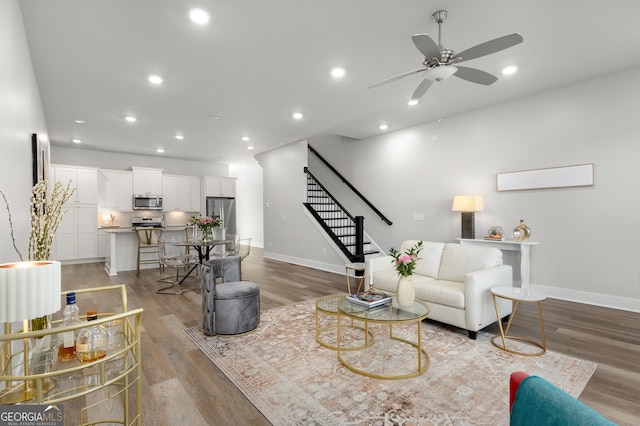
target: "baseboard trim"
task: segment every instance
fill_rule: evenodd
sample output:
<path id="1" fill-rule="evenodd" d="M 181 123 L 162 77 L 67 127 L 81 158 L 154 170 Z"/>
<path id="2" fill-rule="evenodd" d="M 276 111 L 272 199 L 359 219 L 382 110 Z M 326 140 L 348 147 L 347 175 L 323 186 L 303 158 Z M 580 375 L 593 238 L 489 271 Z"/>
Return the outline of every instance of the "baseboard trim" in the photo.
<path id="1" fill-rule="evenodd" d="M 276 253 L 270 252 L 263 252 L 263 257 L 268 259 L 285 262 L 308 267 L 329 272 L 340 274 L 345 274 L 345 270 L 344 265 L 336 265 L 322 262 L 314 261 L 307 259 L 284 255 Z"/>
<path id="2" fill-rule="evenodd" d="M 549 286 L 532 284 L 531 288 L 542 293 L 551 298 L 586 304 L 627 311 L 640 313 L 640 300 L 631 298 L 581 291 Z"/>
<path id="3" fill-rule="evenodd" d="M 640 300 L 636 299 L 574 290 L 542 285 L 532 284 L 531 288 L 541 292 L 550 298 L 563 300 L 608 308 L 640 313 Z M 269 259 L 290 263 L 339 274 L 345 274 L 344 265 L 337 265 L 314 261 L 307 259 L 284 255 L 271 252 L 263 252 L 263 257 Z"/>

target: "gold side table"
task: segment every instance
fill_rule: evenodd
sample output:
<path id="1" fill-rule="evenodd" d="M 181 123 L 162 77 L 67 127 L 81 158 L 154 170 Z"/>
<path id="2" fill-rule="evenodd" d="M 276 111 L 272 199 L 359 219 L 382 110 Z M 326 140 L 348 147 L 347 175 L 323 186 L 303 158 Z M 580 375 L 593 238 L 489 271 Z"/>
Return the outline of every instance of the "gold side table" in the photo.
<path id="1" fill-rule="evenodd" d="M 491 289 L 493 301 L 499 325 L 500 335 L 492 337 L 492 343 L 498 348 L 510 353 L 528 356 L 536 356 L 546 354 L 546 343 L 545 338 L 541 303 L 547 298 L 544 294 L 537 292 L 516 287 L 497 287 Z M 523 337 L 509 335 L 509 332 L 519 306 L 521 302 L 537 304 L 541 337 L 541 343 L 531 339 Z M 513 301 L 514 305 L 513 310 L 505 327 L 503 327 L 499 312 L 497 298 L 500 298 Z M 532 353 L 524 352 L 507 348 L 506 340 L 515 340 L 527 343 L 540 349 L 539 351 Z"/>
<path id="2" fill-rule="evenodd" d="M 350 275 L 350 271 L 354 271 L 354 284 L 358 283 L 356 293 L 360 292 L 362 287 L 363 287 L 365 275 L 364 277 L 365 263 L 351 263 L 345 265 L 346 274 L 347 288 L 348 294 L 354 294 L 351 290 L 351 285 L 352 279 Z M 364 274 L 360 276 L 356 275 L 357 272 L 361 272 Z"/>

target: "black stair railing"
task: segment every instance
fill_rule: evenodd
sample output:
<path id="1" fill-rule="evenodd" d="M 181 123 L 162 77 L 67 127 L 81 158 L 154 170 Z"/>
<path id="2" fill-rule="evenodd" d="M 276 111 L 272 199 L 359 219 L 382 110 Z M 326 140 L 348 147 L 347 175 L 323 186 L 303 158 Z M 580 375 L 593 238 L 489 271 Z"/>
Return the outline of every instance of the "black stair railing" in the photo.
<path id="1" fill-rule="evenodd" d="M 364 256 L 369 253 L 364 251 L 364 218 L 361 216 L 352 216 L 329 192 L 313 175 L 305 166 L 304 170 L 307 176 L 307 202 L 303 203 L 307 209 L 322 227 L 336 245 L 351 262 L 364 262 Z"/>
<path id="2" fill-rule="evenodd" d="M 341 174 L 326 160 L 310 145 L 308 145 L 309 151 L 316 155 L 320 161 L 326 165 L 342 182 L 350 189 L 369 207 L 388 225 L 392 225 L 392 222 L 381 212 L 362 194 Z"/>

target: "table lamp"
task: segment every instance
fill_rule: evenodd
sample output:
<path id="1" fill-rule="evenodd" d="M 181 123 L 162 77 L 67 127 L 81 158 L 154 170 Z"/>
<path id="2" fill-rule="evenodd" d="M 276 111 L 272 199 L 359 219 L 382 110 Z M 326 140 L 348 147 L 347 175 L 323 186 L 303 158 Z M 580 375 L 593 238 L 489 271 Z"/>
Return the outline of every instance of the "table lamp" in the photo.
<path id="1" fill-rule="evenodd" d="M 452 211 L 461 212 L 461 238 L 466 239 L 475 239 L 475 227 L 474 214 L 479 211 L 483 211 L 483 201 L 481 196 L 477 195 L 460 195 L 454 197 Z"/>
<path id="2" fill-rule="evenodd" d="M 51 314 L 61 310 L 61 263 L 56 261 L 32 261 L 0 264 L 0 321 L 5 323 L 5 336 L 12 333 L 11 322 L 23 321 L 23 333 L 29 333 L 29 320 Z M 0 392 L 0 404 L 10 404 L 30 400 L 36 396 L 36 391 L 33 380 L 17 380 L 18 384 Z M 13 375 L 13 369 L 11 364 L 12 356 L 12 340 L 4 340 L 2 347 L 2 375 Z M 24 369 L 23 376 L 29 376 L 30 339 L 26 337 L 23 340 Z M 46 392 L 54 386 L 55 382 L 47 379 L 42 382 L 42 392 Z"/>

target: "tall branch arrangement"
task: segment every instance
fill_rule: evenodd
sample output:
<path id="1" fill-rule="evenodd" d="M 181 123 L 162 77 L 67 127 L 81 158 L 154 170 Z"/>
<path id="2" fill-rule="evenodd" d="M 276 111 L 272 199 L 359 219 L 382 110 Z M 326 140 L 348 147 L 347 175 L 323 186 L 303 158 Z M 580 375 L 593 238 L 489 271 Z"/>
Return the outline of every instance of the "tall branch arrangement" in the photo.
<path id="1" fill-rule="evenodd" d="M 28 260 L 48 260 L 50 255 L 52 245 L 55 234 L 65 213 L 63 206 L 73 194 L 74 190 L 71 186 L 70 181 L 64 189 L 60 182 L 56 182 L 51 193 L 47 197 L 48 180 L 42 180 L 33 186 L 30 200 L 31 226 L 28 249 Z M 18 254 L 21 261 L 24 261 L 23 255 L 17 247 L 15 239 L 10 204 L 4 192 L 0 191 L 5 203 L 8 214 L 11 236 L 14 248 Z"/>

